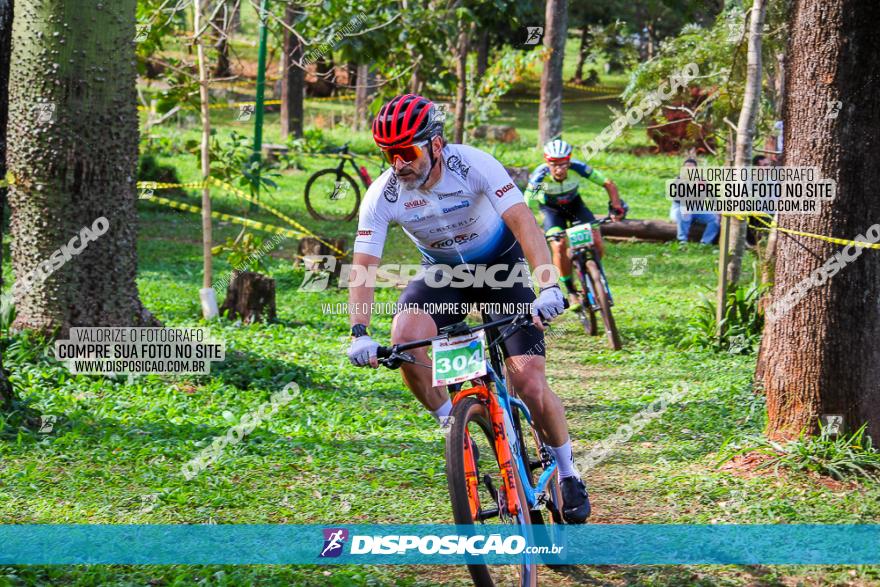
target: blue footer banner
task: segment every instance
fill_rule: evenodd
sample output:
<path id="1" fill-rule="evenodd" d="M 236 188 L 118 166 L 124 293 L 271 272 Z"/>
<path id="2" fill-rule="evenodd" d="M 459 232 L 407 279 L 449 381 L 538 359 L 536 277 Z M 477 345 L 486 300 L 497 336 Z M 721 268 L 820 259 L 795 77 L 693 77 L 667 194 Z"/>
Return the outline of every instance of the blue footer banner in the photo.
<path id="1" fill-rule="evenodd" d="M 472 526 L 438 525 L 319 525 L 0 525 L 0 564 L 44 565 L 49 564 L 426 564 L 521 564 L 525 561 L 552 564 L 880 564 L 880 525 L 556 525 L 524 527 L 492 524 Z"/>

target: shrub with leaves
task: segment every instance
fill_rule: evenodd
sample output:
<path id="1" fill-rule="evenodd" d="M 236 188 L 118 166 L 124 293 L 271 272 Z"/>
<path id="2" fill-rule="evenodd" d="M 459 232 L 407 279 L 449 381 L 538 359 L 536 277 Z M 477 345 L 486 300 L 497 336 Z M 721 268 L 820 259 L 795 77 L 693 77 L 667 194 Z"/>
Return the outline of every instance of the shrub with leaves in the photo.
<path id="1" fill-rule="evenodd" d="M 212 248 L 212 255 L 226 254 L 226 259 L 230 266 L 237 272 L 252 270 L 265 272 L 269 271 L 266 261 L 266 253 L 269 248 L 262 237 L 247 233 L 243 230 L 235 239 L 228 238 L 224 244 Z"/>
<path id="2" fill-rule="evenodd" d="M 468 94 L 470 102 L 468 109 L 468 129 L 486 123 L 493 117 L 499 115 L 498 100 L 511 89 L 514 83 L 518 81 L 527 70 L 534 65 L 540 63 L 544 55 L 544 51 L 533 51 L 525 52 L 509 47 L 504 47 L 493 57 L 492 64 L 478 81 L 474 75 L 475 67 L 468 67 L 471 74 L 468 78 Z"/>
<path id="3" fill-rule="evenodd" d="M 221 180 L 250 190 L 251 195 L 255 195 L 260 188 L 266 187 L 277 189 L 277 184 L 268 177 L 278 177 L 277 173 L 272 173 L 273 167 L 262 158 L 254 160 L 252 143 L 250 138 L 236 132 L 232 131 L 226 140 L 222 141 L 213 135 L 210 146 L 211 168 L 211 176 Z"/>
<path id="4" fill-rule="evenodd" d="M 755 351 L 760 340 L 764 322 L 764 317 L 759 305 L 760 299 L 767 288 L 767 284 L 760 284 L 755 271 L 756 278 L 749 284 L 732 287 L 727 293 L 725 314 L 721 324 L 722 336 L 717 337 L 718 327 L 715 301 L 701 293 L 696 312 L 687 325 L 688 334 L 684 342 L 687 348 L 702 347 L 738 354 L 748 354 Z"/>
<path id="5" fill-rule="evenodd" d="M 760 469 L 783 467 L 795 471 L 810 471 L 842 481 L 863 479 L 880 480 L 880 453 L 873 447 L 871 438 L 866 433 L 866 423 L 850 435 L 832 435 L 828 428 L 820 425 L 820 435 L 808 435 L 802 432 L 796 440 L 786 443 L 775 442 L 762 437 L 750 437 L 735 450 L 726 454 L 722 462 L 730 460 L 739 455 L 750 452 L 760 452 L 773 457 L 760 465 Z"/>

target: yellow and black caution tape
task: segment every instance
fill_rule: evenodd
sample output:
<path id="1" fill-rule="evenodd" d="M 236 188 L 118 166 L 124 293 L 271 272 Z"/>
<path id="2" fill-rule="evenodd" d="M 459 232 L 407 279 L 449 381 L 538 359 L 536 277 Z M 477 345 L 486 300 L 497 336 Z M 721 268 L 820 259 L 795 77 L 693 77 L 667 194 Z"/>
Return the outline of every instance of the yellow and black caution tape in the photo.
<path id="1" fill-rule="evenodd" d="M 833 244 L 845 246 L 855 246 L 865 248 L 880 249 L 880 243 L 871 243 L 865 242 L 826 236 L 779 227 L 776 222 L 775 217 L 772 223 L 768 222 L 760 216 L 754 215 L 749 215 L 765 225 L 765 227 L 752 226 L 756 229 L 768 232 L 774 229 L 780 232 L 800 236 L 812 238 Z M 730 216 L 743 220 L 746 216 L 733 214 L 725 214 L 723 215 Z"/>
<path id="2" fill-rule="evenodd" d="M 244 101 L 242 102 L 237 102 L 217 103 L 209 104 L 209 108 L 213 109 L 224 108 L 228 108 L 232 109 L 236 108 L 240 108 L 243 106 L 256 106 L 256 101 Z M 281 105 L 281 100 L 264 100 L 264 106 L 277 105 Z"/>
<path id="3" fill-rule="evenodd" d="M 612 86 L 602 86 L 598 85 L 594 86 L 583 86 L 566 82 L 563 87 L 579 91 L 595 93 L 611 93 L 618 95 L 622 93 L 625 88 Z"/>
<path id="4" fill-rule="evenodd" d="M 304 226 L 275 208 L 255 198 L 248 193 L 228 183 L 212 177 L 205 182 L 175 183 L 137 182 L 138 189 L 164 189 L 177 188 L 200 189 L 212 184 L 265 210 L 279 218 L 298 230 L 298 234 L 313 237 L 336 253 L 344 257 L 347 253 L 320 238 Z M 189 206 L 188 204 L 180 204 L 184 206 Z M 146 195 L 144 199 L 150 199 Z M 190 206 L 190 212 L 194 207 Z M 257 222 L 250 219 L 249 222 Z"/>
<path id="5" fill-rule="evenodd" d="M 139 189 L 169 189 L 173 188 L 196 189 L 200 189 L 205 187 L 205 182 L 175 183 L 148 181 L 143 181 L 141 182 L 137 182 L 136 187 Z"/>
<path id="6" fill-rule="evenodd" d="M 256 229 L 295 238 L 309 235 L 300 231 L 296 231 L 249 219 L 218 212 L 212 210 L 211 217 L 219 220 L 226 221 Z M 153 195 L 145 194 L 139 198 L 143 199 L 179 210 L 200 214 L 202 213 L 202 208 L 184 203 Z"/>
<path id="7" fill-rule="evenodd" d="M 616 94 L 605 95 L 582 98 L 569 98 L 561 100 L 564 103 L 572 103 L 594 101 L 600 101 L 618 98 Z M 540 99 L 534 98 L 505 98 L 503 97 L 498 100 L 499 103 L 529 103 L 536 104 L 540 103 Z"/>
<path id="8" fill-rule="evenodd" d="M 232 193 L 245 200 L 264 209 L 294 227 L 302 231 L 307 235 L 317 239 L 320 242 L 325 245 L 338 254 L 345 256 L 346 252 L 342 251 L 331 244 L 321 239 L 307 228 L 275 208 L 265 203 L 258 200 L 246 192 L 227 183 L 214 178 L 208 178 L 213 184 Z"/>

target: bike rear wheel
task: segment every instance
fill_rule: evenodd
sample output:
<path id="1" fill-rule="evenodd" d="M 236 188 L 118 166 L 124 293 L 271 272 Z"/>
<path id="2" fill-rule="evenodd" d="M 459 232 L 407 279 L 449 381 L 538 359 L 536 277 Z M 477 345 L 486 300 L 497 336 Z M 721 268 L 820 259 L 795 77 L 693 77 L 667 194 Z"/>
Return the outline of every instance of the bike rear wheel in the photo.
<path id="1" fill-rule="evenodd" d="M 329 221 L 350 221 L 357 215 L 360 201 L 360 192 L 357 181 L 345 172 L 332 168 L 317 171 L 310 177 L 305 187 L 305 204 L 310 215 L 315 219 Z"/>
<path id="2" fill-rule="evenodd" d="M 470 525 L 491 522 L 517 525 L 531 543 L 531 517 L 522 484 L 523 473 L 514 476 L 521 511 L 514 517 L 503 514 L 506 509 L 501 471 L 494 449 L 495 439 L 487 408 L 480 400 L 474 397 L 466 397 L 456 403 L 447 437 L 446 448 L 447 478 L 454 520 L 457 525 Z M 468 564 L 468 568 L 475 585 L 482 587 L 511 584 L 512 580 L 522 587 L 533 587 L 537 585 L 537 557 L 524 554 L 520 565 L 509 565 Z"/>
<path id="3" fill-rule="evenodd" d="M 590 260 L 585 263 L 587 271 L 593 284 L 599 310 L 603 320 L 607 337 L 610 347 L 614 350 L 619 350 L 623 347 L 621 341 L 611 309 L 610 301 L 605 288 L 605 282 L 597 263 L 593 260 Z"/>

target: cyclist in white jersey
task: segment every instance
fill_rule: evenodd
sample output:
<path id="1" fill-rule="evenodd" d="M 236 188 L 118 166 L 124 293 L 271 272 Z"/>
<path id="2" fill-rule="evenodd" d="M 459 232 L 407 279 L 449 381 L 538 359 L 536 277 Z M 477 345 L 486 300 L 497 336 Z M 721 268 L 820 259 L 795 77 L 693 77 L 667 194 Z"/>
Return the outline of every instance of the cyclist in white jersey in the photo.
<path id="1" fill-rule="evenodd" d="M 426 272 L 410 282 L 398 301 L 403 309 L 395 315 L 392 327 L 392 343 L 397 344 L 436 336 L 439 328 L 465 319 L 466 310 L 430 314 L 421 309 L 432 303 L 463 308 L 472 303 L 531 304 L 535 324 L 504 341 L 509 382 L 530 409 L 539 432 L 555 453 L 563 499 L 563 516 L 571 523 L 583 523 L 591 513 L 588 494 L 575 465 L 563 405 L 546 382 L 542 319 L 549 322 L 563 311 L 564 305 L 555 270 L 534 272 L 540 290 L 537 298 L 529 281 L 507 279 L 517 274 L 528 275 L 526 258 L 532 267 L 551 268 L 551 256 L 542 231 L 504 167 L 489 154 L 468 146 L 447 144 L 432 102 L 420 96 L 409 94 L 394 98 L 381 108 L 373 124 L 373 136 L 391 166 L 369 188 L 362 204 L 353 260 L 354 269 L 366 273 L 380 262 L 389 224 L 398 223 L 422 254 Z M 377 367 L 377 344 L 367 333 L 370 315 L 362 311 L 373 302 L 373 287 L 367 282 L 350 289 L 352 337 L 348 355 L 353 365 Z M 453 408 L 445 388 L 433 387 L 426 348 L 412 350 L 418 364 L 404 364 L 401 368 L 405 384 L 441 423 Z M 480 283 L 458 288 L 433 279 L 439 274 L 464 266 L 487 266 L 496 286 L 501 282 L 512 282 L 499 288 Z"/>

